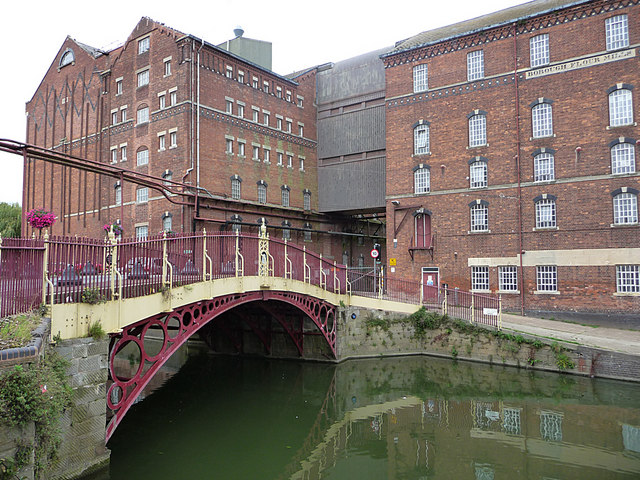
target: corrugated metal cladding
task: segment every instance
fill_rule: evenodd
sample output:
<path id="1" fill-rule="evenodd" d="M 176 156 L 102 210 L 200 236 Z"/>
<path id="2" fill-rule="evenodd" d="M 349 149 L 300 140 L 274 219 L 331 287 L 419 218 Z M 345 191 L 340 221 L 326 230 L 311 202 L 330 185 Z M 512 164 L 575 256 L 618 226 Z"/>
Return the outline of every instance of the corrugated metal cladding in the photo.
<path id="1" fill-rule="evenodd" d="M 327 213 L 332 212 L 371 209 L 381 210 L 385 205 L 385 173 L 386 157 L 370 159 L 318 167 L 319 193 L 319 211 Z"/>
<path id="2" fill-rule="evenodd" d="M 333 116 L 319 120 L 317 124 L 318 144 L 318 154 L 319 158 L 335 157 L 385 149 L 385 107 L 381 106 L 366 109 Z"/>

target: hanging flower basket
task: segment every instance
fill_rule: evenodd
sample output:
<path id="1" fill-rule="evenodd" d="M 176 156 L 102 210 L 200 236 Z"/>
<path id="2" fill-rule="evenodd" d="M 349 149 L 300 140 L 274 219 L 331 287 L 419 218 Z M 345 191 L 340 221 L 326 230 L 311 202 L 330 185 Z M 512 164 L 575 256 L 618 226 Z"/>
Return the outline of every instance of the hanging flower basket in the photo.
<path id="1" fill-rule="evenodd" d="M 43 209 L 33 209 L 27 212 L 25 216 L 28 223 L 32 228 L 37 229 L 41 232 L 43 228 L 48 228 L 52 226 L 55 222 L 57 218 L 54 213 L 47 211 Z"/>
<path id="2" fill-rule="evenodd" d="M 115 236 L 121 236 L 123 232 L 123 229 L 121 225 L 117 223 L 112 223 L 114 224 L 104 224 L 103 229 L 107 235 L 111 229 L 112 227 Z"/>

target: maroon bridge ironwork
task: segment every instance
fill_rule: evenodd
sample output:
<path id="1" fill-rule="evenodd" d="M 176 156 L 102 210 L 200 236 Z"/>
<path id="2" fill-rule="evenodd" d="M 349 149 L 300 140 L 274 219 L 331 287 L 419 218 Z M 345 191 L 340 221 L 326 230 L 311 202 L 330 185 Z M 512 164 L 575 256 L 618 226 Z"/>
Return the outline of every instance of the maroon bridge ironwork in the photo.
<path id="1" fill-rule="evenodd" d="M 227 295 L 177 308 L 172 312 L 158 314 L 125 327 L 121 332 L 111 336 L 109 363 L 109 373 L 113 382 L 107 393 L 107 405 L 115 413 L 107 427 L 106 436 L 108 440 L 140 393 L 156 373 L 178 348 L 203 327 L 222 314 L 240 305 L 258 301 L 263 302 L 277 301 L 287 303 L 297 308 L 313 321 L 327 342 L 335 358 L 336 341 L 335 306 L 323 300 L 289 292 L 279 291 L 255 291 Z M 114 367 L 115 357 L 125 349 L 137 351 L 139 360 L 138 368 L 131 378 L 120 378 Z M 145 338 L 151 330 L 154 339 L 161 333 L 161 348 L 150 351 L 145 347 Z M 302 354 L 302 338 L 295 334 L 291 325 L 284 328 Z"/>

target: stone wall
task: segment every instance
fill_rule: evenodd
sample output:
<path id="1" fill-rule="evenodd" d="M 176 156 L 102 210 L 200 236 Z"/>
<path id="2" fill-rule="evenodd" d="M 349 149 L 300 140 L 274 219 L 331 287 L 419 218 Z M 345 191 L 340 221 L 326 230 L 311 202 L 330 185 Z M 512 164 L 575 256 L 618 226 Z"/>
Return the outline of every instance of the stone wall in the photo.
<path id="1" fill-rule="evenodd" d="M 341 309 L 338 315 L 337 360 L 378 356 L 415 355 L 427 355 L 531 369 L 570 373 L 579 375 L 640 381 L 640 362 L 635 357 L 561 342 L 524 334 L 514 334 L 504 331 L 500 334 L 489 327 L 475 327 L 461 322 L 459 329 L 453 322 L 433 330 L 427 330 L 421 338 L 416 337 L 413 324 L 405 316 L 393 313 L 351 308 Z"/>
<path id="2" fill-rule="evenodd" d="M 27 426 L 22 428 L 16 427 L 9 427 L 0 423 L 0 459 L 14 459 L 18 450 L 21 445 L 33 445 L 35 436 L 35 425 L 31 421 Z M 34 458 L 33 449 L 31 449 L 27 465 L 16 473 L 16 478 L 27 480 L 34 480 Z M 0 473 L 10 465 L 0 465 Z"/>

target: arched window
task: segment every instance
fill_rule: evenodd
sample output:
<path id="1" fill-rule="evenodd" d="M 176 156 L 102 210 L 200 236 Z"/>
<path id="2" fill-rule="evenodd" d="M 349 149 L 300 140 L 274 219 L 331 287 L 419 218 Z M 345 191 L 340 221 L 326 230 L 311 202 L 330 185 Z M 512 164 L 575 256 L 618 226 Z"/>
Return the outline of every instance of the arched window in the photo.
<path id="1" fill-rule="evenodd" d="M 469 174 L 470 188 L 480 188 L 487 187 L 488 181 L 488 163 L 487 159 L 483 157 L 478 156 L 469 161 Z"/>
<path id="2" fill-rule="evenodd" d="M 281 186 L 281 202 L 283 207 L 289 207 L 290 205 L 290 189 L 291 188 L 286 185 L 282 185 L 284 186 Z"/>
<path id="3" fill-rule="evenodd" d="M 635 162 L 635 140 L 628 138 L 621 138 L 610 143 L 611 165 L 611 170 L 612 174 L 618 174 L 635 173 L 636 169 Z"/>
<path id="4" fill-rule="evenodd" d="M 419 194 L 430 193 L 430 168 L 428 165 L 420 164 L 414 168 L 414 193 Z"/>
<path id="5" fill-rule="evenodd" d="M 115 200 L 115 205 L 121 205 L 122 201 L 122 188 L 119 180 L 114 184 Z"/>
<path id="6" fill-rule="evenodd" d="M 168 211 L 163 213 L 162 217 L 162 221 L 163 229 L 166 232 L 171 232 L 172 230 L 172 214 Z"/>
<path id="7" fill-rule="evenodd" d="M 414 212 L 414 232 L 415 230 L 414 244 L 416 248 L 429 248 L 431 245 L 431 212 L 422 208 Z"/>
<path id="8" fill-rule="evenodd" d="M 146 146 L 142 146 L 137 150 L 136 154 L 137 166 L 146 165 L 149 163 L 149 151 L 147 147 Z"/>
<path id="9" fill-rule="evenodd" d="M 303 192 L 303 208 L 306 212 L 311 210 L 311 191 L 307 189 L 306 188 Z"/>
<path id="10" fill-rule="evenodd" d="M 623 187 L 612 192 L 613 199 L 614 221 L 614 225 L 621 225 L 638 224 L 638 207 L 637 202 L 638 194 L 638 190 L 631 188 Z"/>
<path id="11" fill-rule="evenodd" d="M 414 155 L 421 155 L 430 153 L 430 139 L 429 124 L 423 121 L 421 121 L 414 125 Z"/>
<path id="12" fill-rule="evenodd" d="M 231 178 L 231 195 L 232 199 L 237 200 L 241 199 L 241 185 L 242 179 L 237 175 L 233 175 Z"/>
<path id="13" fill-rule="evenodd" d="M 539 149 L 534 152 L 534 182 L 550 181 L 555 179 L 554 150 L 542 148 L 544 149 Z"/>
<path id="14" fill-rule="evenodd" d="M 263 180 L 261 180 L 257 182 L 257 190 L 258 202 L 264 204 L 267 202 L 267 183 Z"/>
<path id="15" fill-rule="evenodd" d="M 488 231 L 488 207 L 489 203 L 484 200 L 477 200 L 469 204 L 470 210 L 470 223 L 471 231 L 474 232 Z"/>
<path id="16" fill-rule="evenodd" d="M 69 48 L 67 48 L 61 56 L 60 58 L 59 65 L 59 70 L 67 65 L 72 64 L 75 62 L 75 58 L 73 50 Z"/>
<path id="17" fill-rule="evenodd" d="M 619 84 L 608 89 L 610 127 L 629 125 L 633 124 L 633 113 L 632 90 L 633 86 L 625 84 Z"/>
<path id="18" fill-rule="evenodd" d="M 236 214 L 237 215 L 233 215 L 230 219 L 231 225 L 231 230 L 236 233 L 241 233 L 241 227 L 242 217 Z"/>
<path id="19" fill-rule="evenodd" d="M 536 218 L 536 228 L 553 228 L 557 226 L 556 219 L 556 196 L 544 194 L 535 198 L 534 197 Z"/>
<path id="20" fill-rule="evenodd" d="M 311 242 L 312 240 L 312 225 L 309 223 L 305 223 L 303 227 L 304 229 L 304 241 L 307 242 Z"/>
<path id="21" fill-rule="evenodd" d="M 478 110 L 476 110 L 468 115 L 469 145 L 471 147 L 483 146 L 487 144 L 486 117 L 486 112 Z"/>
<path id="22" fill-rule="evenodd" d="M 532 115 L 532 134 L 533 138 L 537 138 L 548 137 L 553 135 L 552 105 L 552 101 L 544 98 L 541 98 L 530 104 Z"/>
<path id="23" fill-rule="evenodd" d="M 291 229 L 290 231 L 291 223 L 286 220 L 282 222 L 282 236 L 283 240 L 290 240 L 291 238 Z"/>

